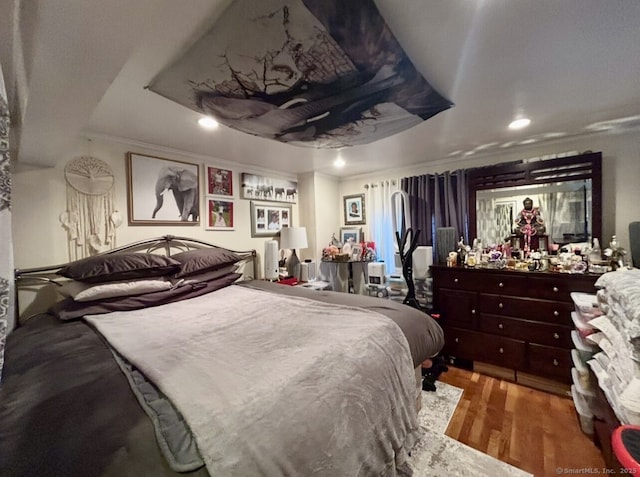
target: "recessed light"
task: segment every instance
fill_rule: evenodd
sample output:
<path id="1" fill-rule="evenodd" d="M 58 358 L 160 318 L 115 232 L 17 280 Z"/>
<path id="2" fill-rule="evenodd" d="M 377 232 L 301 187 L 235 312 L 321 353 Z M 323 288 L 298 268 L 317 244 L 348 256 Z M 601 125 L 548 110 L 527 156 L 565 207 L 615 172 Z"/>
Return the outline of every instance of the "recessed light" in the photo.
<path id="1" fill-rule="evenodd" d="M 212 117 L 206 116 L 207 117 L 203 117 L 198 120 L 198 124 L 202 127 L 206 129 L 212 130 L 217 128 L 218 126 L 218 122 L 214 119 Z"/>
<path id="2" fill-rule="evenodd" d="M 336 158 L 333 164 L 335 168 L 340 168 L 344 167 L 346 163 L 344 159 L 341 157 L 337 157 L 339 158 Z"/>
<path id="3" fill-rule="evenodd" d="M 520 118 L 511 122 L 508 126 L 509 129 L 516 130 L 522 129 L 530 125 L 531 121 L 530 119 L 526 118 Z"/>

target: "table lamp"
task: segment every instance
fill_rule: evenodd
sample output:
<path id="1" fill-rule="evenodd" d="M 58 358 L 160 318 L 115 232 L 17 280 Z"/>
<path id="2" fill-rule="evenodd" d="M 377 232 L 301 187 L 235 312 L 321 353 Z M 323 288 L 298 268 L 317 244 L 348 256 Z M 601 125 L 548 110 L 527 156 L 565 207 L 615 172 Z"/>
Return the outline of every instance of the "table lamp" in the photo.
<path id="1" fill-rule="evenodd" d="M 280 246 L 284 249 L 291 249 L 292 253 L 287 262 L 287 271 L 289 276 L 299 278 L 300 272 L 300 261 L 296 254 L 296 249 L 308 248 L 306 229 L 306 227 L 286 227 L 281 229 L 280 234 Z"/>

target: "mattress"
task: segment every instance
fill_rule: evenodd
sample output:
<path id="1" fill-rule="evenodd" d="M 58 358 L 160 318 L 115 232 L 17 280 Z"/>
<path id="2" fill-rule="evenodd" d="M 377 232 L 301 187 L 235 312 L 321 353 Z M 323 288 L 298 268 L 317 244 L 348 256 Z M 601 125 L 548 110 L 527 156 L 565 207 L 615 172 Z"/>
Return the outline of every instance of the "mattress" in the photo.
<path id="1" fill-rule="evenodd" d="M 81 320 L 63 322 L 54 316 L 46 314 L 33 318 L 10 335 L 7 342 L 5 367 L 0 394 L 0 475 L 60 475 L 139 476 L 209 475 L 205 467 L 186 473 L 178 473 L 170 467 L 157 444 L 153 424 L 138 402 L 125 376 L 109 348 L 91 326 Z M 444 344 L 442 331 L 433 318 L 419 311 L 391 301 L 368 297 L 310 290 L 258 281 L 252 281 L 238 286 L 261 289 L 272 293 L 301 296 L 320 301 L 355 306 L 381 313 L 395 322 L 406 337 L 414 366 L 438 352 Z"/>

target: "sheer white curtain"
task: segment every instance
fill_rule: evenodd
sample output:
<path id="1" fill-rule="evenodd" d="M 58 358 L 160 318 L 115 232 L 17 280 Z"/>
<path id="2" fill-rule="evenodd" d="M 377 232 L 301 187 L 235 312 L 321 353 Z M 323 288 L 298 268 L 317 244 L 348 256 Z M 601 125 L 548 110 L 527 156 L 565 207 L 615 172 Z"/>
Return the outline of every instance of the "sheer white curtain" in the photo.
<path id="1" fill-rule="evenodd" d="M 368 184 L 366 203 L 371 239 L 375 242 L 377 259 L 385 262 L 387 273 L 393 271 L 395 267 L 394 262 L 394 257 L 396 241 L 393 231 L 391 195 L 400 189 L 398 179 L 391 179 Z M 403 212 L 398 211 L 400 215 Z"/>
<path id="2" fill-rule="evenodd" d="M 11 214 L 11 182 L 9 148 L 9 111 L 1 64 L 0 67 L 0 241 L 3 245 L 0 249 L 0 382 L 4 360 L 4 353 L 6 337 L 13 324 L 13 256 Z"/>

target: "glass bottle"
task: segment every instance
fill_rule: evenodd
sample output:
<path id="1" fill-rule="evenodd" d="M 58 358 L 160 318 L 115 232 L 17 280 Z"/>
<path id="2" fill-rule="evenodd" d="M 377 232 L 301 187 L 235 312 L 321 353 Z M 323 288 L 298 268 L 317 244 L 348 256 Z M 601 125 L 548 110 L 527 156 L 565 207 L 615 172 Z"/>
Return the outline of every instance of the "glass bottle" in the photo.
<path id="1" fill-rule="evenodd" d="M 599 239 L 594 237 L 593 241 L 593 245 L 589 253 L 589 262 L 591 263 L 600 261 L 602 257 L 602 251 L 599 243 Z"/>

